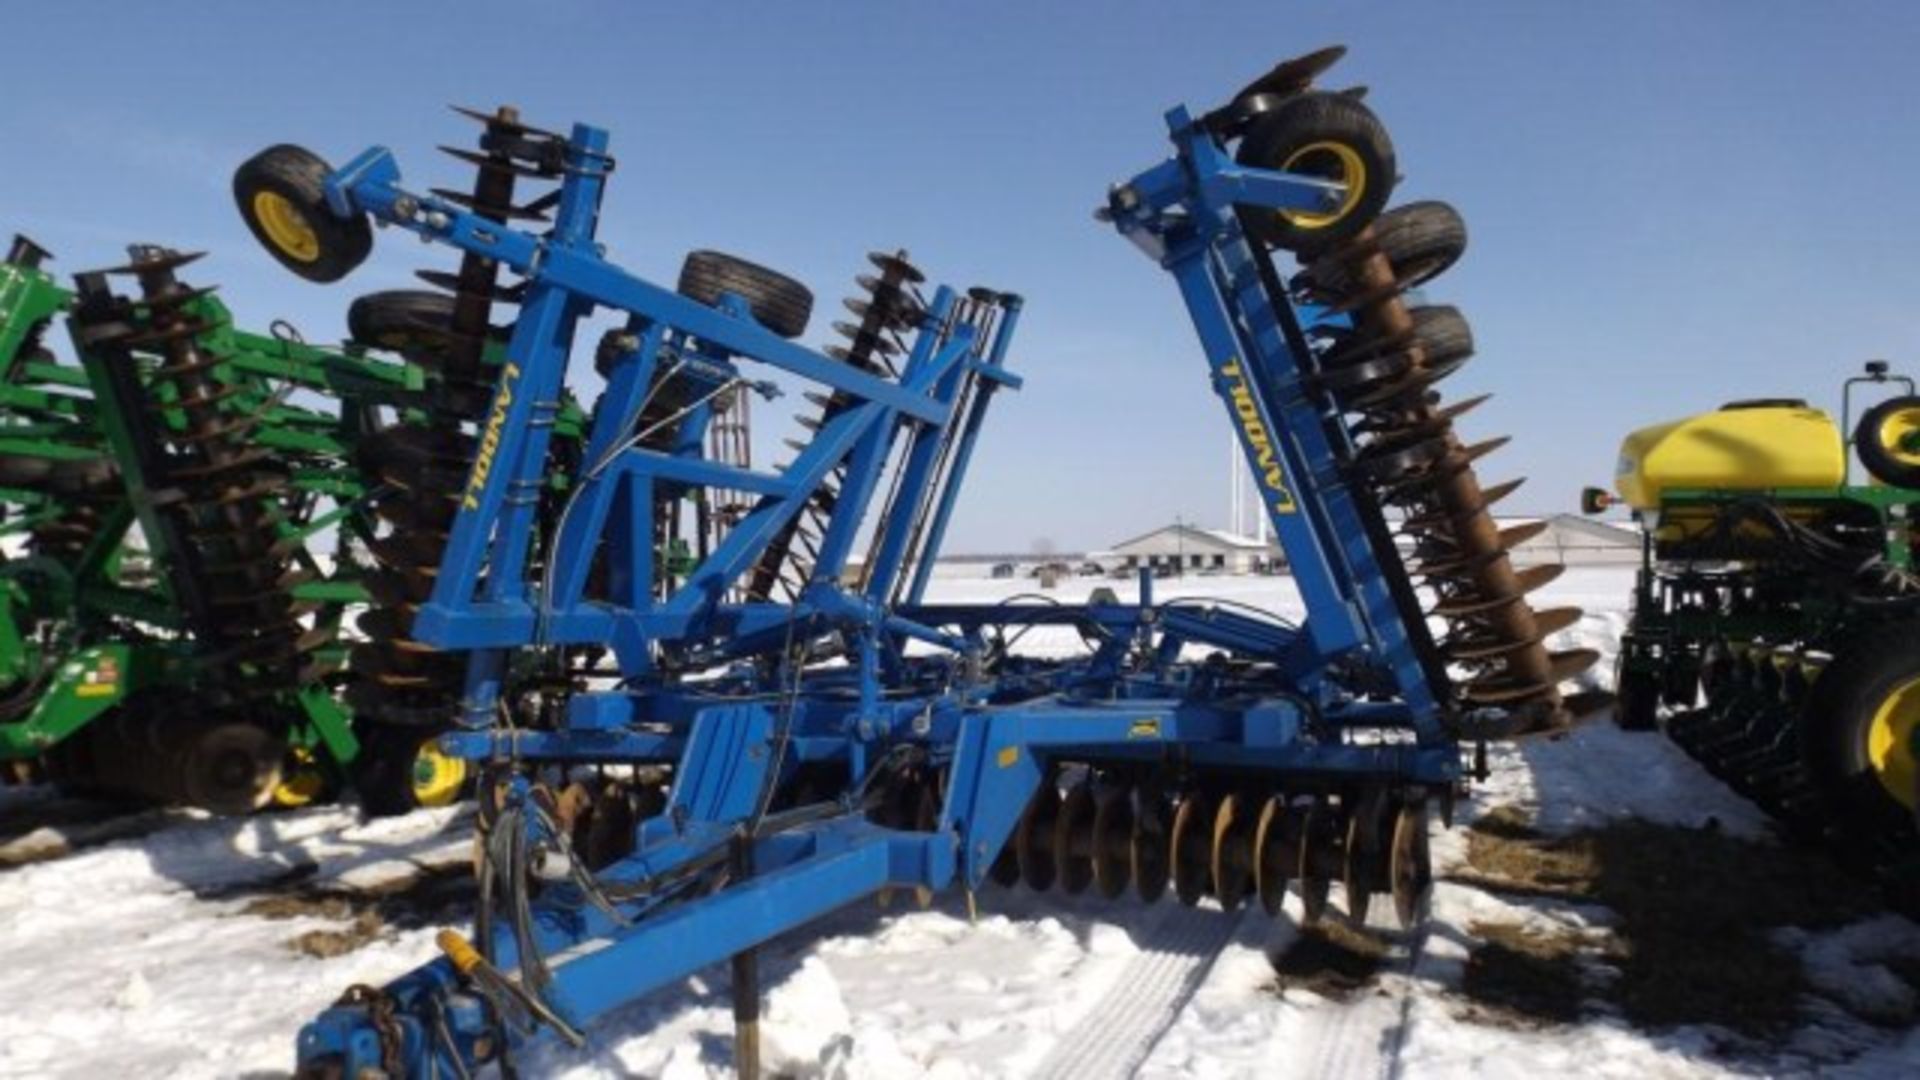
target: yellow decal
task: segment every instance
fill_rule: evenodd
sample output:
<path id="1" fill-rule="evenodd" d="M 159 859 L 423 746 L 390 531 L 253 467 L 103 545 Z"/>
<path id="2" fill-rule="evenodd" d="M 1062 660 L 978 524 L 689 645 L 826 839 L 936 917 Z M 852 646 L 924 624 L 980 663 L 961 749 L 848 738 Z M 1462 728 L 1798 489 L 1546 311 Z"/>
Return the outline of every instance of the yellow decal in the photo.
<path id="1" fill-rule="evenodd" d="M 1018 747 L 1011 746 L 1001 749 L 997 756 L 997 765 L 1002 768 L 1009 768 L 1018 762 L 1020 756 Z"/>
<path id="2" fill-rule="evenodd" d="M 118 691 L 117 683 L 85 683 L 75 687 L 75 696 L 82 698 L 94 698 L 115 695 Z"/>
<path id="3" fill-rule="evenodd" d="M 513 399 L 513 383 L 521 372 L 514 363 L 508 362 L 503 369 L 500 385 L 496 393 L 493 408 L 478 447 L 474 464 L 463 500 L 463 508 L 476 511 L 479 507 L 478 495 L 483 491 L 498 449 L 504 424 Z"/>
<path id="4" fill-rule="evenodd" d="M 1157 739 L 1161 737 L 1161 724 L 1159 718 L 1149 718 L 1133 722 L 1128 731 L 1128 739 Z"/>
<path id="5" fill-rule="evenodd" d="M 1257 470 L 1264 485 L 1272 494 L 1272 508 L 1279 513 L 1287 514 L 1297 512 L 1297 503 L 1287 484 L 1285 474 L 1272 439 L 1263 422 L 1258 405 L 1253 396 L 1237 358 L 1230 358 L 1221 368 L 1222 375 L 1228 379 L 1227 393 L 1236 419 L 1248 444 L 1254 449 Z"/>

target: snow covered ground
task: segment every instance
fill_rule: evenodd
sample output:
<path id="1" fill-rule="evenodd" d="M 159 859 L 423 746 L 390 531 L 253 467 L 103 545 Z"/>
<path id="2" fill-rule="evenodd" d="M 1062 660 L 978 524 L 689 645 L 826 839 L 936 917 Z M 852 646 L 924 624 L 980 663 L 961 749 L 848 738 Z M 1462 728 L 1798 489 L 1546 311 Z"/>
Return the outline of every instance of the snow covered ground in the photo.
<path id="1" fill-rule="evenodd" d="M 1712 1076 L 1726 1074 L 1914 1075 L 1920 1068 L 1920 1037 L 1896 1007 L 1889 1023 L 1813 1025 L 1770 1058 L 1726 1057 L 1714 1032 L 1691 1027 L 1645 1035 L 1603 1008 L 1568 1026 L 1487 1024 L 1458 993 L 1474 923 L 1493 920 L 1604 932 L 1610 911 L 1500 894 L 1448 879 L 1467 859 L 1462 827 L 1434 837 L 1439 873 L 1428 934 L 1396 943 L 1383 971 L 1350 997 L 1277 985 L 1272 961 L 1296 936 L 1286 919 L 1003 891 L 984 894 L 977 923 L 955 900 L 926 911 L 859 905 L 767 950 L 765 1044 L 770 1069 L 787 1075 L 833 1077 L 1377 1077 Z M 379 983 L 433 956 L 434 919 L 461 920 L 456 867 L 469 856 L 465 811 L 443 811 L 366 824 L 337 806 L 241 821 L 149 813 L 135 826 L 57 825 L 26 834 L 18 823 L 72 816 L 47 792 L 0 789 L 0 854 L 38 851 L 41 860 L 0 872 L 0 1077 L 213 1077 L 285 1075 L 297 1028 L 355 982 Z M 1622 733 L 1602 721 L 1560 741 L 1495 748 L 1493 774 L 1463 818 L 1510 807 L 1549 835 L 1628 818 L 1686 826 L 1713 820 L 1734 836 L 1767 837 L 1764 819 L 1657 737 Z M 528 1065 L 529 1076 L 691 1078 L 729 1075 L 731 1025 L 723 969 L 609 1017 L 588 1052 L 549 1051 Z M 1878 961 L 1895 954 L 1920 961 L 1920 928 L 1889 915 L 1837 929 L 1788 934 L 1818 985 L 1899 1006 L 1906 988 Z M 1630 580 L 1623 570 L 1574 570 L 1542 594 L 1543 604 L 1581 604 L 1589 613 L 1563 641 L 1614 651 Z M 1159 584 L 1159 596 L 1219 595 L 1299 616 L 1299 602 L 1285 578 L 1196 578 Z M 943 600 L 997 600 L 1031 582 L 942 581 Z M 1131 600 L 1131 583 L 1078 579 L 1047 595 L 1070 602 L 1103 585 Z M 1073 648 L 1072 630 L 1037 630 L 1022 648 Z"/>

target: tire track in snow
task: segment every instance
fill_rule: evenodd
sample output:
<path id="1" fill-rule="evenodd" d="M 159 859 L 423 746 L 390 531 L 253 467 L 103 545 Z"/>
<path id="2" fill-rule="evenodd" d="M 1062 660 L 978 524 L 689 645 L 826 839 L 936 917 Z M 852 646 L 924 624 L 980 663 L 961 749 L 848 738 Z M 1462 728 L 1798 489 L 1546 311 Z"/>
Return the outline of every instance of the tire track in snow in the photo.
<path id="1" fill-rule="evenodd" d="M 1427 936 L 1424 929 L 1404 944 L 1405 951 L 1384 974 L 1392 989 L 1384 995 L 1370 995 L 1345 1002 L 1325 1004 L 1312 1014 L 1319 1022 L 1305 1025 L 1306 1044 L 1289 1052 L 1281 1074 L 1325 1080 L 1397 1080 L 1401 1073 L 1400 1059 L 1410 1024 L 1414 989 L 1419 977 Z"/>
<path id="2" fill-rule="evenodd" d="M 1138 955 L 1130 960 L 1085 1017 L 1056 1041 L 1033 1075 L 1041 1080 L 1122 1080 L 1133 1075 L 1180 1014 L 1221 951 L 1234 938 L 1245 915 L 1228 916 L 1215 909 L 1170 905 L 1167 913 L 1147 930 Z"/>

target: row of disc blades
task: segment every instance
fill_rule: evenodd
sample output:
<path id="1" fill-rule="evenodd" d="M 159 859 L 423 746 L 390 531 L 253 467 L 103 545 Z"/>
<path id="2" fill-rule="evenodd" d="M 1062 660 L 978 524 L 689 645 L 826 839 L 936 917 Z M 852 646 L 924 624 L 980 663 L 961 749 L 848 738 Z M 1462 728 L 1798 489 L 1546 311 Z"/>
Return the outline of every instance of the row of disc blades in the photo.
<path id="1" fill-rule="evenodd" d="M 198 599 L 186 612 L 205 658 L 229 673 L 255 676 L 238 680 L 271 691 L 297 682 L 302 656 L 320 643 L 305 631 L 291 590 L 305 578 L 291 566 L 291 548 L 281 540 L 281 526 L 288 519 L 282 498 L 290 480 L 286 467 L 252 437 L 263 416 L 238 400 L 257 389 L 221 378 L 225 358 L 203 347 L 199 338 L 213 327 L 190 307 L 213 290 L 189 288 L 175 274 L 199 256 L 140 246 L 129 265 L 101 273 L 134 275 L 140 285 L 140 301 L 116 300 L 110 320 L 103 307 L 83 307 L 78 314 L 92 347 L 108 352 L 117 363 L 134 364 L 136 355 L 155 358 L 151 369 L 140 380 L 147 425 L 157 439 L 149 484 L 168 493 L 160 512 L 176 520 L 182 544 L 162 570 L 180 579 L 175 594 Z"/>
<path id="2" fill-rule="evenodd" d="M 1493 516 L 1494 505 L 1521 486 L 1518 480 L 1482 487 L 1475 464 L 1506 443 L 1505 437 L 1468 443 L 1455 430 L 1456 421 L 1487 400 L 1485 395 L 1445 404 L 1437 387 L 1473 354 L 1473 339 L 1466 320 L 1452 306 L 1408 304 L 1407 294 L 1449 267 L 1464 248 L 1465 228 L 1451 206 L 1423 201 L 1389 211 L 1356 238 L 1308 263 L 1295 285 L 1352 325 L 1322 332 L 1318 384 L 1347 418 L 1354 448 L 1349 475 L 1385 506 L 1399 511 L 1399 552 L 1410 580 L 1424 592 L 1425 615 L 1445 626 L 1434 643 L 1453 672 L 1458 703 L 1468 709 L 1496 709 L 1513 718 L 1513 732 L 1551 730 L 1567 723 L 1560 685 L 1587 669 L 1599 655 L 1588 649 L 1551 650 L 1547 639 L 1579 621 L 1578 608 L 1535 610 L 1526 596 L 1563 572 L 1558 563 L 1517 567 L 1508 552 L 1547 531 L 1545 521 L 1504 523 Z"/>
<path id="3" fill-rule="evenodd" d="M 290 716 L 280 712 L 274 697 L 321 676 L 309 657 L 331 634 L 308 625 L 312 608 L 297 601 L 292 590 L 307 577 L 292 565 L 293 546 L 282 535 L 289 518 L 287 463 L 258 446 L 254 433 L 264 418 L 259 386 L 227 378 L 226 358 L 202 342 L 216 326 L 194 308 L 212 290 L 187 287 L 176 272 L 198 257 L 153 247 L 134 247 L 129 265 L 82 276 L 97 281 L 128 274 L 139 283 L 137 299 L 100 292 L 77 309 L 74 318 L 87 345 L 130 376 L 122 384 L 139 388 L 141 417 L 129 427 L 152 436 L 145 453 L 146 482 L 156 495 L 156 511 L 170 521 L 174 547 L 156 569 L 172 579 L 196 647 L 201 694 L 189 703 L 142 699 L 138 708 L 118 709 L 48 755 L 47 770 L 56 780 L 232 814 L 251 812 L 266 803 L 280 779 Z"/>
<path id="4" fill-rule="evenodd" d="M 1171 894 L 1188 907 L 1210 897 L 1228 912 L 1256 901 L 1269 915 L 1279 915 L 1290 892 L 1298 896 L 1300 920 L 1309 925 L 1327 915 L 1333 882 L 1341 883 L 1347 920 L 1364 924 L 1375 896 L 1388 897 L 1403 928 L 1420 920 L 1432 878 L 1428 841 L 1430 796 L 1422 789 L 1405 785 L 1362 783 L 1334 791 L 1291 792 L 1264 777 L 1205 776 L 1175 783 L 1074 764 L 1060 769 L 1036 791 L 990 872 L 996 884 L 1076 895 L 1091 891 L 1113 900 L 1130 892 L 1148 903 Z M 943 796 L 943 773 L 925 769 L 904 771 L 889 784 L 873 819 L 890 827 L 928 832 L 936 827 Z"/>
<path id="5" fill-rule="evenodd" d="M 846 299 L 843 304 L 857 322 L 835 321 L 834 328 L 846 341 L 824 349 L 829 357 L 870 374 L 889 378 L 897 374 L 895 360 L 907 350 L 906 336 L 919 321 L 921 306 L 911 288 L 924 281 L 923 273 L 908 261 L 904 252 L 873 252 L 868 258 L 878 272 L 857 277 L 860 294 Z M 810 496 L 800 511 L 766 548 L 746 577 L 746 597 L 758 601 L 798 596 L 818 556 L 821 540 L 838 500 L 842 470 L 836 469 Z M 808 392 L 807 398 L 817 411 L 797 418 L 802 428 L 816 433 L 826 422 L 858 401 L 851 394 Z M 805 443 L 791 438 L 786 445 L 797 453 L 805 448 Z"/>
<path id="6" fill-rule="evenodd" d="M 403 291 L 362 296 L 348 316 L 354 339 L 395 353 L 429 373 L 428 389 L 418 418 L 401 420 L 365 438 L 356 449 L 357 463 L 383 491 L 374 511 L 384 525 L 368 547 L 376 568 L 366 581 L 374 602 L 357 623 L 368 640 L 352 650 L 347 701 L 357 715 L 393 725 L 436 726 L 452 721 L 466 667 L 462 657 L 435 650 L 409 637 L 412 618 L 431 593 L 477 444 L 476 430 L 492 397 L 495 376 L 485 357 L 489 346 L 504 335 L 495 325 L 496 306 L 517 304 L 524 291 L 502 282 L 497 262 L 471 253 L 464 255 L 456 272 L 421 271 L 421 279 L 447 292 Z M 517 111 L 504 106 L 496 111 L 455 110 L 484 125 L 477 149 L 441 148 L 476 171 L 471 191 L 436 188 L 433 194 L 494 222 L 543 221 L 554 203 L 550 195 L 520 205 L 515 191 L 520 180 L 556 180 L 560 175 L 559 137 L 521 124 Z"/>

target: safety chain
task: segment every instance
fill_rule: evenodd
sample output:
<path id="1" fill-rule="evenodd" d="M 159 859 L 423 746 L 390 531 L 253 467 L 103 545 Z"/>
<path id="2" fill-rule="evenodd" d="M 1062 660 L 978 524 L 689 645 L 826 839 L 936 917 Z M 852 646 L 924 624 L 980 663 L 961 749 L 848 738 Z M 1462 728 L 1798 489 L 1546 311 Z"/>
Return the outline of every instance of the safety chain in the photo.
<path id="1" fill-rule="evenodd" d="M 338 1006 L 361 1006 L 365 1008 L 380 1042 L 382 1068 L 390 1078 L 405 1076 L 404 1038 L 396 1013 L 396 1004 L 392 996 L 381 989 L 365 984 L 356 984 L 349 987 L 338 1001 Z"/>

